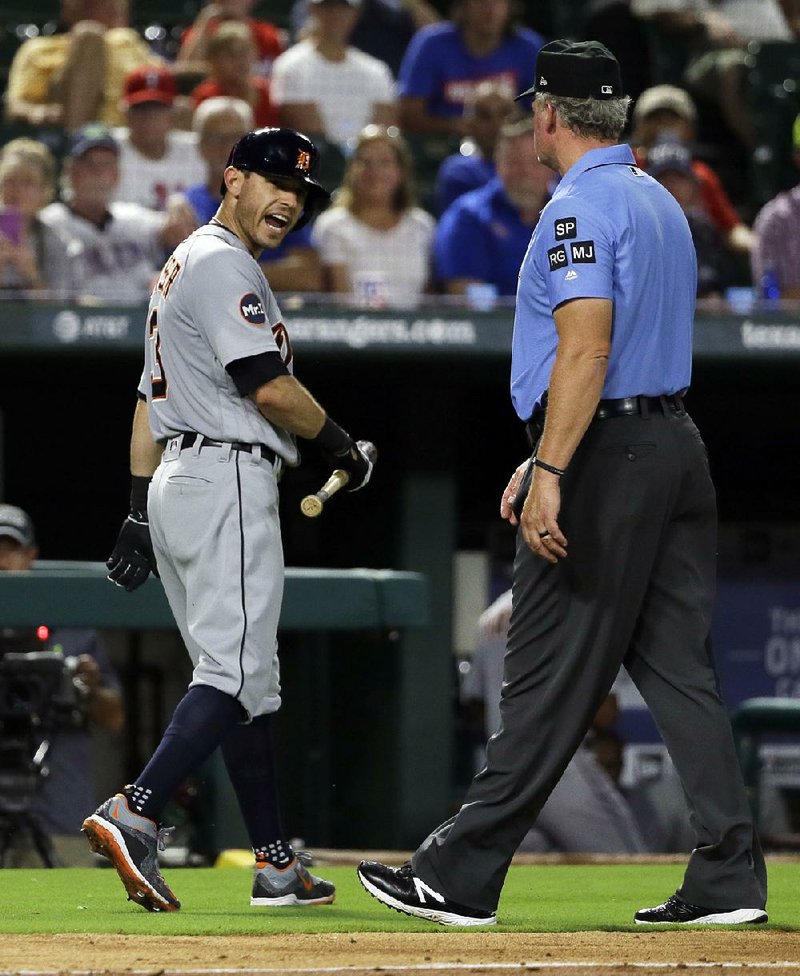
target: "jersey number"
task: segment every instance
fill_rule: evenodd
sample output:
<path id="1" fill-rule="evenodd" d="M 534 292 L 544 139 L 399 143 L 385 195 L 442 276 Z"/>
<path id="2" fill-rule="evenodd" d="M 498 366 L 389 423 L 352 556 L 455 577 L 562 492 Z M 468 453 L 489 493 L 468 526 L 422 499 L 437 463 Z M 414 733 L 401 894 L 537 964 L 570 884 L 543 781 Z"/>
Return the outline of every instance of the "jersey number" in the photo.
<path id="1" fill-rule="evenodd" d="M 167 398 L 167 381 L 164 371 L 160 353 L 160 337 L 158 329 L 157 310 L 153 309 L 149 321 L 148 337 L 151 344 L 151 360 L 152 364 L 151 375 L 151 400 L 162 400 Z"/>

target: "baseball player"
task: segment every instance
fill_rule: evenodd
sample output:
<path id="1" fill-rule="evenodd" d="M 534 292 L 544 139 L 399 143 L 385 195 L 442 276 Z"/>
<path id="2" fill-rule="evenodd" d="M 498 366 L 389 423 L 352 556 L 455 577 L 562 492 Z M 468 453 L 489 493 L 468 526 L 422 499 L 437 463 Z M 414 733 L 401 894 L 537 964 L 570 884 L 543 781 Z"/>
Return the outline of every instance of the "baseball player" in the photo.
<path id="1" fill-rule="evenodd" d="M 310 874 L 285 837 L 277 802 L 271 726 L 281 700 L 276 640 L 283 589 L 283 561 L 278 510 L 278 480 L 282 466 L 298 464 L 297 437 L 313 440 L 333 466 L 349 473 L 348 491 L 366 486 L 372 471 L 372 444 L 352 441 L 293 376 L 292 349 L 278 306 L 256 260 L 263 249 L 278 247 L 286 234 L 308 221 L 329 199 L 317 178 L 319 153 L 312 141 L 291 129 L 266 128 L 247 133 L 233 147 L 223 176 L 221 205 L 214 218 L 179 245 L 165 265 L 152 294 L 146 322 L 145 357 L 131 439 L 132 504 L 108 563 L 110 579 L 131 592 L 153 571 L 158 573 L 194 667 L 191 684 L 152 758 L 135 782 L 101 805 L 82 825 L 92 849 L 111 859 L 130 898 L 150 911 L 177 910 L 181 905 L 158 871 L 157 854 L 165 832 L 158 821 L 162 808 L 179 783 L 220 745 L 255 852 L 255 872 L 251 905 L 272 906 L 332 903 L 335 886 Z"/>
<path id="2" fill-rule="evenodd" d="M 532 118 L 539 159 L 562 175 L 559 185 L 541 215 L 520 272 L 512 353 L 511 388 L 515 411 L 528 425 L 535 456 L 514 473 L 501 499 L 501 512 L 518 530 L 499 729 L 488 744 L 486 768 L 474 779 L 459 813 L 428 836 L 405 868 L 362 862 L 359 874 L 368 892 L 392 908 L 445 924 L 494 925 L 499 897 L 513 854 L 570 760 L 623 663 L 650 708 L 681 779 L 696 840 L 682 884 L 663 904 L 635 912 L 637 924 L 744 924 L 766 922 L 767 873 L 707 645 L 715 583 L 716 505 L 705 447 L 681 397 L 690 380 L 697 265 L 689 228 L 679 205 L 665 189 L 637 167 L 629 146 L 619 143 L 629 102 L 622 92 L 619 63 L 601 43 L 556 40 L 544 46 L 537 57 Z"/>

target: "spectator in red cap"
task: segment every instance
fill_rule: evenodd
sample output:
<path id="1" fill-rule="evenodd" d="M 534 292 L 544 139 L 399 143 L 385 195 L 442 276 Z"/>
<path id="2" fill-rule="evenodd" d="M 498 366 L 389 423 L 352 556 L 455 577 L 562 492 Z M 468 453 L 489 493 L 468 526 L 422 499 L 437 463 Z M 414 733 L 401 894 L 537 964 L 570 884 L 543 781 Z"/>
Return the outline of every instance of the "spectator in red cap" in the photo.
<path id="1" fill-rule="evenodd" d="M 120 104 L 128 125 L 113 131 L 120 150 L 119 162 L 120 178 L 115 199 L 139 204 L 153 210 L 163 211 L 170 195 L 203 180 L 205 168 L 198 151 L 196 133 L 176 129 L 174 107 L 177 91 L 175 79 L 169 68 L 158 65 L 149 65 L 135 69 L 126 78 Z"/>
<path id="2" fill-rule="evenodd" d="M 243 23 L 250 30 L 256 53 L 254 72 L 266 78 L 270 76 L 273 62 L 286 47 L 284 33 L 272 23 L 251 17 L 250 13 L 254 5 L 254 0 L 207 0 L 194 22 L 183 34 L 177 60 L 178 64 L 206 62 L 208 57 L 208 42 L 222 24 L 230 22 Z"/>
<path id="3" fill-rule="evenodd" d="M 269 81 L 254 72 L 256 51 L 248 26 L 234 21 L 222 23 L 207 43 L 207 60 L 210 67 L 210 77 L 196 87 L 190 95 L 195 109 L 204 99 L 223 95 L 232 96 L 246 101 L 253 110 L 256 128 L 279 125 L 277 110 L 271 101 Z"/>
<path id="4" fill-rule="evenodd" d="M 644 90 L 637 99 L 632 114 L 633 131 L 630 140 L 638 164 L 644 168 L 648 165 L 648 151 L 661 141 L 678 140 L 691 148 L 695 143 L 697 111 L 693 100 L 686 90 L 672 85 L 660 84 Z M 727 245 L 733 251 L 749 253 L 753 243 L 752 231 L 743 221 L 730 200 L 717 173 L 706 163 L 693 156 L 692 166 L 699 188 L 703 208 L 713 223 L 723 234 Z"/>

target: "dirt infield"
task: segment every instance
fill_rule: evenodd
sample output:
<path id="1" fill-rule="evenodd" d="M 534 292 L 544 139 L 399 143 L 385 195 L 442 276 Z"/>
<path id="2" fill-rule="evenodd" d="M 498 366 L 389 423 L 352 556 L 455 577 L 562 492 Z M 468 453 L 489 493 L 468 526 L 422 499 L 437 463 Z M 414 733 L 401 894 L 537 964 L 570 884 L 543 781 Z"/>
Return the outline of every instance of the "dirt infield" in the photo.
<path id="1" fill-rule="evenodd" d="M 145 973 L 149 974 L 292 973 L 346 973 L 350 976 L 372 973 L 435 973 L 439 976 L 499 972 L 510 975 L 527 972 L 588 973 L 597 976 L 624 972 L 644 976 L 678 969 L 705 973 L 800 974 L 800 933 L 769 930 L 726 931 L 704 930 L 630 933 L 588 932 L 559 934 L 525 933 L 464 933 L 438 929 L 429 933 L 387 933 L 288 935 L 257 937 L 205 937 L 179 936 L 163 938 L 111 935 L 0 936 L 0 973 Z"/>

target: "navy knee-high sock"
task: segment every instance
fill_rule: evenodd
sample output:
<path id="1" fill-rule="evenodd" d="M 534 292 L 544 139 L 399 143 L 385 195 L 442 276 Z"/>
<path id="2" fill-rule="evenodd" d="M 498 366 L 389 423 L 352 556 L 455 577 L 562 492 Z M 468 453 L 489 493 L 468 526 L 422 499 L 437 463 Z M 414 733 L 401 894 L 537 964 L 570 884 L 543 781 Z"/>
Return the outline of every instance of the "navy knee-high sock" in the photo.
<path id="1" fill-rule="evenodd" d="M 209 686 L 199 685 L 190 688 L 173 713 L 172 719 L 151 759 L 133 785 L 124 789 L 131 805 L 142 815 L 158 821 L 162 809 L 179 784 L 207 758 L 233 727 L 243 719 L 244 711 L 240 703 L 229 695 Z"/>
<path id="2" fill-rule="evenodd" d="M 289 862 L 293 855 L 284 833 L 279 809 L 272 729 L 272 715 L 260 715 L 247 725 L 237 725 L 229 731 L 222 743 L 222 751 L 227 770 L 236 794 L 245 824 L 257 858 L 261 856 L 279 866 Z"/>

